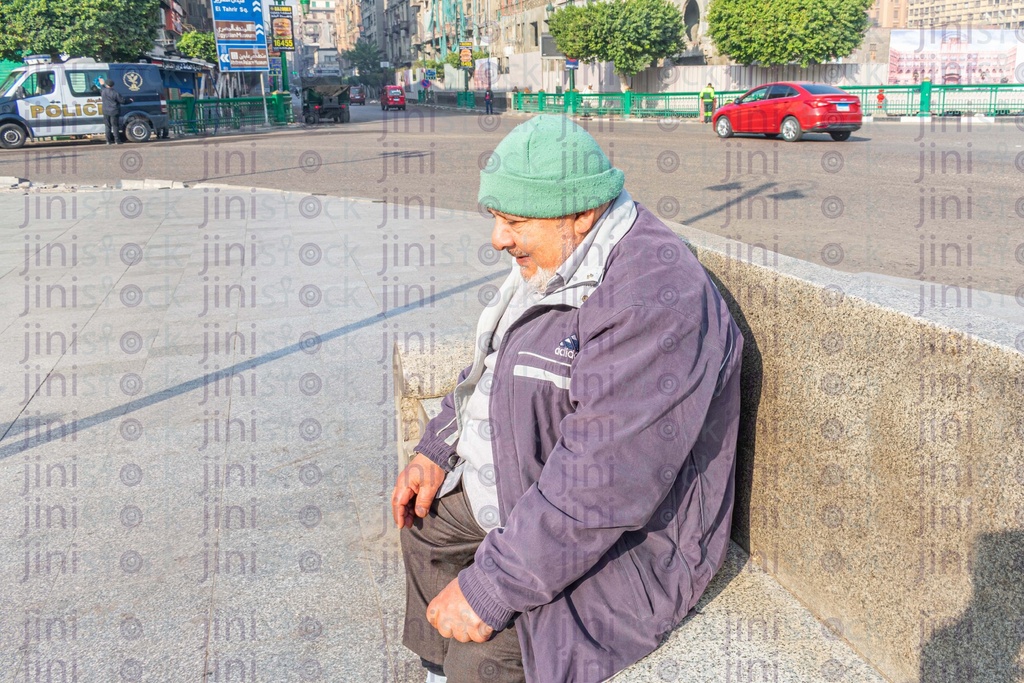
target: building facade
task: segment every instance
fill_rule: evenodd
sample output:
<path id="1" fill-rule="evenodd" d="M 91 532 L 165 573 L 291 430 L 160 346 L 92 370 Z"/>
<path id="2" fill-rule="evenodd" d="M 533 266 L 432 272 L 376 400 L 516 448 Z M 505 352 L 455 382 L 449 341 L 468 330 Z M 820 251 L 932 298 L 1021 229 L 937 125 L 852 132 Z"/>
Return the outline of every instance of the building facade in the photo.
<path id="1" fill-rule="evenodd" d="M 1024 0 L 906 0 L 908 9 L 906 27 L 911 28 L 954 27 L 966 29 L 966 27 L 1012 29 L 1024 27 Z"/>

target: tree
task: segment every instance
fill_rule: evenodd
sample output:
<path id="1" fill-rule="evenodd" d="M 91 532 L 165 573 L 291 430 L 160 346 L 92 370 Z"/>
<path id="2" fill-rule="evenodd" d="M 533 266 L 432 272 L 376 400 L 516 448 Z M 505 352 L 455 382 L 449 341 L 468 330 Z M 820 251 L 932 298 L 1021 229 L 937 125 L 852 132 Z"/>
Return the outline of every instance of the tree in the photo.
<path id="1" fill-rule="evenodd" d="M 568 57 L 587 62 L 605 61 L 612 62 L 624 90 L 628 84 L 628 78 L 651 66 L 664 57 L 676 55 L 685 48 L 683 16 L 678 7 L 668 0 L 613 0 L 609 2 L 589 4 L 582 7 L 569 6 L 555 12 L 548 21 L 549 29 L 560 51 Z"/>
<path id="2" fill-rule="evenodd" d="M 824 63 L 849 55 L 860 46 L 869 24 L 867 12 L 874 0 L 712 0 L 708 13 L 708 35 L 714 42 L 719 52 L 744 65 L 774 66 L 795 63 L 803 67 Z"/>
<path id="3" fill-rule="evenodd" d="M 386 71 L 380 67 L 380 63 L 383 59 L 378 46 L 370 40 L 360 38 L 352 49 L 343 52 L 341 56 L 359 71 L 359 79 L 361 83 L 372 86 L 382 86 L 387 78 Z"/>
<path id="4" fill-rule="evenodd" d="M 177 42 L 177 48 L 179 52 L 189 57 L 200 59 L 216 65 L 219 61 L 214 34 L 211 32 L 203 32 L 191 31 L 183 34 Z"/>
<path id="5" fill-rule="evenodd" d="M 61 54 L 94 58 L 101 61 L 135 61 L 144 53 L 152 49 L 156 35 L 159 0 L 84 0 L 73 2 L 62 0 L 2 0 L 0 4 L 0 58 L 19 60 L 28 54 L 48 54 L 56 60 Z"/>

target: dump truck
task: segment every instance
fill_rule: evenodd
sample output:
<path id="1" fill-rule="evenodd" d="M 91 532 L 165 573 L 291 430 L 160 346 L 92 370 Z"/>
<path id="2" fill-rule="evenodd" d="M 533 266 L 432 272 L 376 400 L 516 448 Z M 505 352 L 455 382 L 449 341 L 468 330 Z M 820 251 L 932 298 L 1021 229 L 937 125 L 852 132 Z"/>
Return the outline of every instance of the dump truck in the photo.
<path id="1" fill-rule="evenodd" d="M 303 119 L 306 124 L 313 125 L 323 122 L 346 123 L 350 120 L 350 101 L 349 92 L 351 86 L 344 84 L 340 76 L 318 76 L 302 78 L 302 107 Z"/>

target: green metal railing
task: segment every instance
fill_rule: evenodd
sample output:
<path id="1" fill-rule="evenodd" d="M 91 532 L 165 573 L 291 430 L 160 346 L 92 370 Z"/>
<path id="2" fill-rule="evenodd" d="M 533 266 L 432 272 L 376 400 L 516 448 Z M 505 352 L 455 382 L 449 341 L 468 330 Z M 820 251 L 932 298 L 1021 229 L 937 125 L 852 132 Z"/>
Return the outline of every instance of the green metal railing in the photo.
<path id="1" fill-rule="evenodd" d="M 168 101 L 168 111 L 172 130 L 178 135 L 214 135 L 221 133 L 251 129 L 265 125 L 268 119 L 271 125 L 282 125 L 290 123 L 293 119 L 289 96 L 283 93 L 276 93 L 264 99 L 260 97 L 195 99 L 190 97 Z"/>
<path id="2" fill-rule="evenodd" d="M 989 116 L 1014 116 L 1024 114 L 1024 84 L 974 85 L 933 85 L 927 81 L 918 85 L 842 86 L 843 90 L 860 98 L 862 114 L 880 117 L 983 114 Z M 564 94 L 532 93 L 517 93 L 514 99 L 514 109 L 526 112 L 555 112 L 600 116 L 699 118 L 701 110 L 699 93 L 636 93 L 632 92 L 582 93 L 573 91 Z M 746 91 L 721 91 L 716 93 L 715 108 L 728 103 Z"/>
<path id="3" fill-rule="evenodd" d="M 843 86 L 842 89 L 852 95 L 857 95 L 861 102 L 861 111 L 864 116 L 913 116 L 921 113 L 921 86 Z M 884 98 L 880 102 L 877 95 L 881 92 Z"/>
<path id="4" fill-rule="evenodd" d="M 938 115 L 960 115 L 981 114 L 988 116 L 1009 116 L 1024 113 L 1024 87 L 1014 84 L 999 84 L 995 85 L 933 85 L 932 100 L 932 113 Z"/>

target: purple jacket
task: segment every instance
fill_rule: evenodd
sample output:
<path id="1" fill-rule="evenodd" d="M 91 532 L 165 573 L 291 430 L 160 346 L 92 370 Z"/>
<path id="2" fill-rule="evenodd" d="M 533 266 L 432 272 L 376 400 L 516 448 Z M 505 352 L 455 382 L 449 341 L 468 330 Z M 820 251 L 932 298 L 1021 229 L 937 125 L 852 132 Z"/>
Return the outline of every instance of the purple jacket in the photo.
<path id="1" fill-rule="evenodd" d="M 702 266 L 673 232 L 639 204 L 637 221 L 610 251 L 602 277 L 573 289 L 557 304 L 532 307 L 506 331 L 496 362 L 489 408 L 502 529 L 491 530 L 479 547 L 473 564 L 459 574 L 459 584 L 470 605 L 485 622 L 498 630 L 516 622 L 528 682 L 601 682 L 654 650 L 696 603 L 727 555 L 734 498 L 734 467 L 739 414 L 742 337 L 721 296 Z M 442 412 L 430 422 L 417 449 L 449 471 L 455 456 L 457 389 L 443 400 Z"/>

